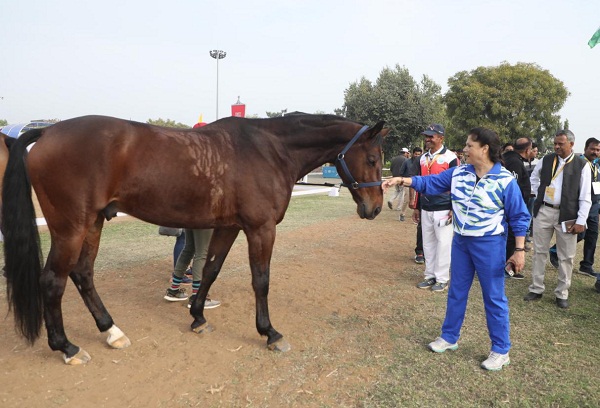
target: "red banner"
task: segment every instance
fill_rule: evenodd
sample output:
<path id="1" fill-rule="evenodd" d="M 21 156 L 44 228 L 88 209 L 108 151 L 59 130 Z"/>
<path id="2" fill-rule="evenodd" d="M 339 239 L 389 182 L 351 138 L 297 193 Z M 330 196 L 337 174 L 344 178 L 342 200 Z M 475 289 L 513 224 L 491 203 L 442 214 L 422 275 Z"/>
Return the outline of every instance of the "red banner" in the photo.
<path id="1" fill-rule="evenodd" d="M 238 99 L 236 103 L 232 105 L 231 104 L 231 108 L 232 116 L 239 117 L 245 117 L 245 104 L 241 103 L 241 102 L 238 96 Z"/>

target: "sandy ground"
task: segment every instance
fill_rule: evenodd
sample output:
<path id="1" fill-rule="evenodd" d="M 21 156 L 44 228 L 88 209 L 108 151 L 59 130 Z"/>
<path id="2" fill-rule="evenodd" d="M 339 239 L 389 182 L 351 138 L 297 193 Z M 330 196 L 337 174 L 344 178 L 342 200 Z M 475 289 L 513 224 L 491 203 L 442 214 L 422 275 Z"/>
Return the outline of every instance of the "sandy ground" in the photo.
<path id="1" fill-rule="evenodd" d="M 114 350 L 108 347 L 71 283 L 62 301 L 65 326 L 70 340 L 90 353 L 92 361 L 84 366 L 68 366 L 63 363 L 61 353 L 50 351 L 45 335 L 31 348 L 14 332 L 12 316 L 7 309 L 4 279 L 0 281 L 0 406 L 5 407 L 145 407 L 200 406 L 205 407 L 356 406 L 380 375 L 389 345 L 383 335 L 374 344 L 365 340 L 370 319 L 392 313 L 392 306 L 378 300 L 378 293 L 394 291 L 405 301 L 427 295 L 414 290 L 414 284 L 422 276 L 421 267 L 412 262 L 415 228 L 411 221 L 398 222 L 398 213 L 386 209 L 375 221 L 365 221 L 350 213 L 340 218 L 278 234 L 271 270 L 270 311 L 273 325 L 291 344 L 292 350 L 286 354 L 266 350 L 266 339 L 259 336 L 255 328 L 254 300 L 244 241 L 235 244 L 216 283 L 211 290 L 211 296 L 224 302 L 220 308 L 206 311 L 207 320 L 217 329 L 208 335 L 198 335 L 190 331 L 191 318 L 184 304 L 166 302 L 162 298 L 168 279 L 164 271 L 170 269 L 171 258 L 166 253 L 164 260 L 141 263 L 135 269 L 117 270 L 96 277 L 96 287 L 116 323 L 131 339 L 133 345 L 123 350 Z M 392 235 L 397 244 L 392 248 L 386 243 Z"/>

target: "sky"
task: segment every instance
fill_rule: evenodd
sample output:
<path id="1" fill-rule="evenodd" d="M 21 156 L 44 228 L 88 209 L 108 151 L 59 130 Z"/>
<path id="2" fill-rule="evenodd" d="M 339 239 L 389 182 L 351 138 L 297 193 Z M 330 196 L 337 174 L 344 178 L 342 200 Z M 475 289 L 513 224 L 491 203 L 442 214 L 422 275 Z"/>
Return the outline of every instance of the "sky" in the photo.
<path id="1" fill-rule="evenodd" d="M 218 82 L 218 117 L 231 116 L 231 106 L 239 99 L 246 104 L 246 114 L 266 118 L 266 112 L 293 111 L 332 113 L 344 104 L 344 90 L 363 77 L 375 82 L 383 68 L 403 65 L 418 82 L 425 74 L 447 90 L 447 80 L 460 71 L 470 71 L 480 66 L 495 66 L 504 61 L 535 63 L 563 82 L 571 94 L 560 113 L 576 136 L 576 150 L 580 152 L 587 137 L 600 138 L 600 44 L 591 50 L 586 43 L 600 26 L 600 1 L 518 0 L 491 1 L 487 0 L 323 0 L 273 1 L 203 0 L 139 1 L 31 0 L 0 1 L 1 28 L 0 43 L 0 118 L 12 124 L 38 119 L 65 119 L 94 113 L 145 122 L 149 119 L 169 119 L 193 126 L 201 115 L 207 123 L 217 118 L 217 86 Z M 217 60 L 210 57 L 209 50 L 223 50 L 228 54 L 218 62 L 217 83 Z"/>

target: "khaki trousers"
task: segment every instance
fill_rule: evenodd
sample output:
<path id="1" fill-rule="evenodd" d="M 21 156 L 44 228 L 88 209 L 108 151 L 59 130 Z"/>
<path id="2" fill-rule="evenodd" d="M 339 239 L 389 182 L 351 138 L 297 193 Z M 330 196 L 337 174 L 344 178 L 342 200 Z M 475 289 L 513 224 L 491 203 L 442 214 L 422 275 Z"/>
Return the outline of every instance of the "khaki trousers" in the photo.
<path id="1" fill-rule="evenodd" d="M 577 238 L 577 234 L 564 233 L 558 220 L 559 216 L 559 210 L 542 205 L 537 215 L 533 220 L 534 237 L 533 238 L 533 248 L 534 252 L 533 257 L 532 283 L 529 287 L 530 292 L 541 294 L 545 289 L 544 281 L 546 262 L 549 255 L 548 252 L 552 236 L 556 234 L 557 253 L 559 262 L 558 275 L 558 283 L 554 292 L 556 297 L 562 299 L 567 299 L 572 277 L 573 262 L 576 251 Z"/>

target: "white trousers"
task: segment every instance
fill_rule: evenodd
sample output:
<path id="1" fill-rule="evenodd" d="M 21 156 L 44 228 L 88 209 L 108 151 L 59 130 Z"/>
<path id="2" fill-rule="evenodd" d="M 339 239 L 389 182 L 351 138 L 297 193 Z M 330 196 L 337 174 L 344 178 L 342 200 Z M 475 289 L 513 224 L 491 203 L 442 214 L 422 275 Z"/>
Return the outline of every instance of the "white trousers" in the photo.
<path id="1" fill-rule="evenodd" d="M 421 213 L 421 223 L 423 242 L 423 249 L 425 260 L 425 279 L 435 278 L 436 282 L 447 283 L 450 279 L 450 271 L 451 247 L 453 232 L 453 224 L 445 225 L 445 218 L 448 216 L 449 210 L 437 211 L 422 211 Z M 441 219 L 443 219 L 442 226 L 438 226 Z"/>

